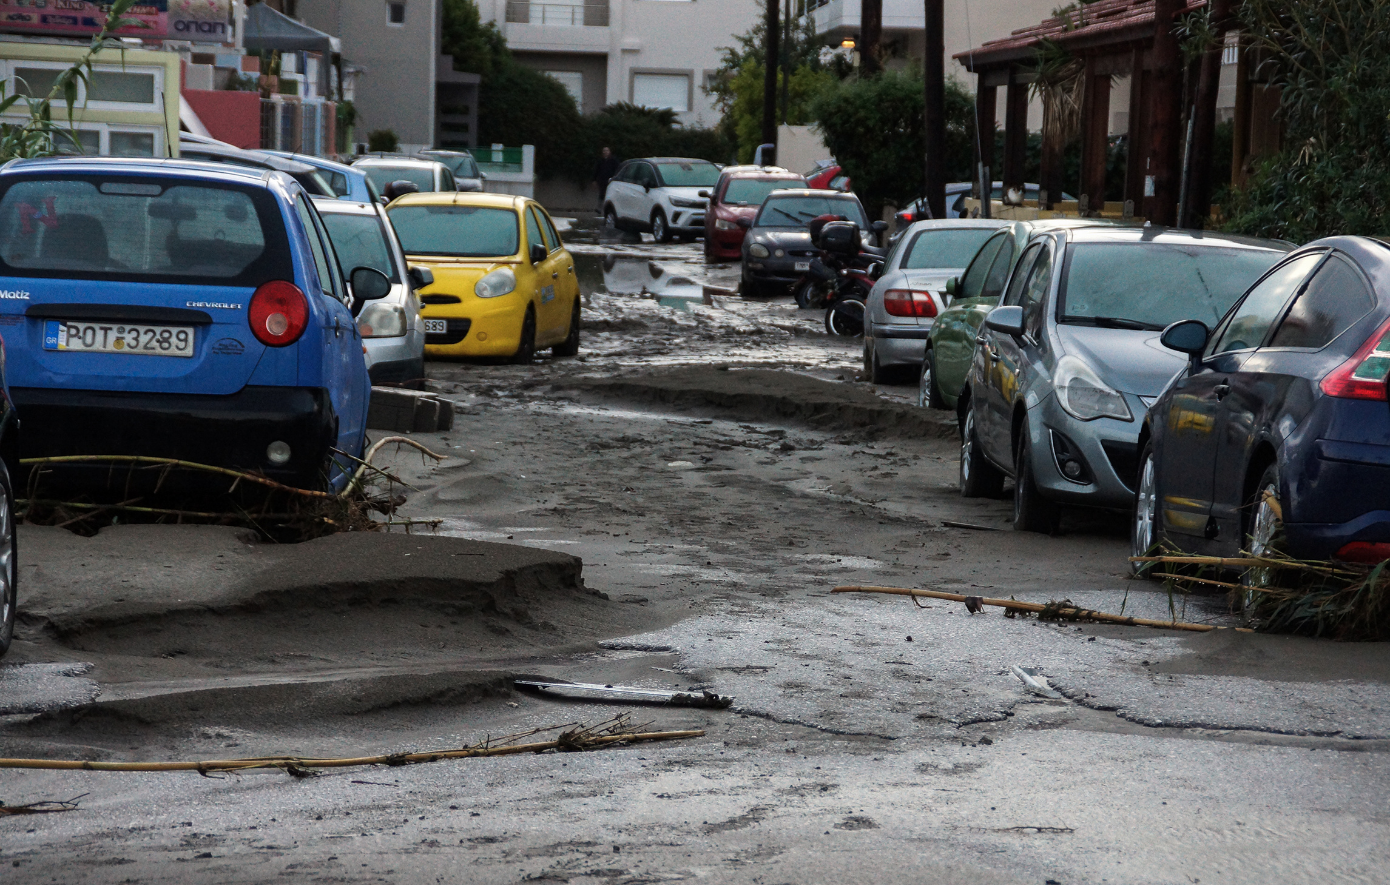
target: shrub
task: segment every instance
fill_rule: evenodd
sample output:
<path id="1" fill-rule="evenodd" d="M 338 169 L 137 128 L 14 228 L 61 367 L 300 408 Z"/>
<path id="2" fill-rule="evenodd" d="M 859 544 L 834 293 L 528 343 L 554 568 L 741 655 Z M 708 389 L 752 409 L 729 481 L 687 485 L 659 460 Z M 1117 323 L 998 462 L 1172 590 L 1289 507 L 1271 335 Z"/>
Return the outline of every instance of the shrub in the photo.
<path id="1" fill-rule="evenodd" d="M 373 152 L 380 152 L 393 153 L 399 151 L 399 140 L 397 134 L 391 129 L 377 129 L 368 133 L 368 151 Z"/>

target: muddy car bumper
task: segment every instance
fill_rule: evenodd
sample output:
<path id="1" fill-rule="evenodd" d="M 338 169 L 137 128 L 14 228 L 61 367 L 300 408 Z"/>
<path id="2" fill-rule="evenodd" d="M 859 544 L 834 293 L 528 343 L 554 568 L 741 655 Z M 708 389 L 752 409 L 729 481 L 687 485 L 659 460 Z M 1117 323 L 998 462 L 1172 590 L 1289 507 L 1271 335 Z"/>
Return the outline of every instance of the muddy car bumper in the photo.
<path id="1" fill-rule="evenodd" d="M 757 282 L 789 284 L 799 281 L 806 271 L 796 269 L 797 262 L 809 264 L 810 258 L 756 259 L 745 257 L 743 263 L 743 274 L 745 278 Z"/>
<path id="2" fill-rule="evenodd" d="M 1129 509 L 1133 506 L 1135 474 L 1137 469 L 1139 422 L 1105 418 L 1082 421 L 1065 412 L 1054 396 L 1050 395 L 1027 413 L 1035 482 L 1045 497 L 1065 504 L 1112 509 Z M 1145 407 L 1138 397 L 1125 394 L 1132 414 L 1142 415 Z M 1069 461 L 1077 466 L 1065 473 Z"/>
<path id="3" fill-rule="evenodd" d="M 880 366 L 905 365 L 920 365 L 924 358 L 926 345 L 931 329 L 931 325 L 917 326 L 872 326 L 866 323 L 865 332 L 866 344 L 878 358 Z"/>
<path id="4" fill-rule="evenodd" d="M 228 396 L 15 388 L 11 394 L 24 420 L 19 450 L 21 458 L 84 455 L 138 455 L 178 459 L 234 469 L 258 471 L 279 482 L 302 487 L 319 487 L 329 450 L 337 435 L 337 421 L 326 391 L 317 388 L 249 387 Z M 108 466 L 66 468 L 52 479 L 62 486 L 69 479 L 86 488 L 126 488 L 129 471 Z M 274 442 L 287 443 L 291 453 L 288 463 L 276 465 L 267 458 L 267 448 Z M 158 480 L 156 471 L 143 470 L 133 473 Z"/>

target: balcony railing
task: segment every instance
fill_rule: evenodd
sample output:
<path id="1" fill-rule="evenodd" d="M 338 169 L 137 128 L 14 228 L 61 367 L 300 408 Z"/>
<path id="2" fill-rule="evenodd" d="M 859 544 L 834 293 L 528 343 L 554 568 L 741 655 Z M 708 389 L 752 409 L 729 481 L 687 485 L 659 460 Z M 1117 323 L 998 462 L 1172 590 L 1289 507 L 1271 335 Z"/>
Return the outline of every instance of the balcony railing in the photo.
<path id="1" fill-rule="evenodd" d="M 607 27 L 609 23 L 609 6 L 607 2 L 574 4 L 534 2 L 527 0 L 508 0 L 506 7 L 506 21 L 510 23 L 572 27 L 586 26 L 593 27 Z"/>

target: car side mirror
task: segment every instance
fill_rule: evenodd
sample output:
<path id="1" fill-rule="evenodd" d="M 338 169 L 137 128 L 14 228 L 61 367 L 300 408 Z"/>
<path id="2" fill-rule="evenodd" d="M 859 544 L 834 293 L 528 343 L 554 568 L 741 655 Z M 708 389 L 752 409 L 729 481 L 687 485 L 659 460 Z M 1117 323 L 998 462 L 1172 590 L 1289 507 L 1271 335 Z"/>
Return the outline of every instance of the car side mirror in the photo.
<path id="1" fill-rule="evenodd" d="M 741 217 L 736 220 L 736 224 L 741 228 L 746 230 L 752 228 L 752 219 L 747 217 Z"/>
<path id="2" fill-rule="evenodd" d="M 698 197 L 705 199 L 710 199 L 711 195 L 710 191 L 706 190 L 700 190 L 697 194 Z"/>
<path id="3" fill-rule="evenodd" d="M 888 229 L 888 225 L 885 221 L 879 220 L 880 221 L 875 221 L 870 225 L 870 229 L 876 234 L 881 234 Z"/>
<path id="4" fill-rule="evenodd" d="M 1186 320 L 1173 323 L 1164 329 L 1160 336 L 1160 343 L 1167 348 L 1186 354 L 1193 363 L 1198 359 L 1205 349 L 1210 337 L 1210 331 L 1205 324 L 1197 320 Z"/>
<path id="5" fill-rule="evenodd" d="M 867 273 L 870 279 L 877 280 L 883 275 L 884 265 L 882 262 L 874 262 L 868 266 Z"/>
<path id="6" fill-rule="evenodd" d="M 363 266 L 359 266 L 350 273 L 350 280 L 355 300 L 360 301 L 378 300 L 385 297 L 390 293 L 391 285 L 389 278 L 380 271 L 374 268 Z"/>
<path id="7" fill-rule="evenodd" d="M 538 264 L 544 261 L 548 255 L 546 248 L 543 244 L 538 243 L 534 243 L 530 246 L 529 257 L 532 264 Z"/>
<path id="8" fill-rule="evenodd" d="M 410 266 L 408 273 L 415 289 L 422 289 L 434 284 L 435 280 L 431 269 L 423 266 Z"/>
<path id="9" fill-rule="evenodd" d="M 486 180 L 488 177 L 486 173 L 480 171 L 477 177 L 481 180 Z"/>
<path id="10" fill-rule="evenodd" d="M 991 330 L 1014 337 L 1022 337 L 1024 330 L 1024 318 L 1022 306 L 1011 305 L 994 308 L 986 317 L 985 324 Z"/>
<path id="11" fill-rule="evenodd" d="M 960 281 L 960 277 L 952 277 L 946 283 L 944 292 L 947 297 L 953 299 L 958 295 L 959 291 Z"/>

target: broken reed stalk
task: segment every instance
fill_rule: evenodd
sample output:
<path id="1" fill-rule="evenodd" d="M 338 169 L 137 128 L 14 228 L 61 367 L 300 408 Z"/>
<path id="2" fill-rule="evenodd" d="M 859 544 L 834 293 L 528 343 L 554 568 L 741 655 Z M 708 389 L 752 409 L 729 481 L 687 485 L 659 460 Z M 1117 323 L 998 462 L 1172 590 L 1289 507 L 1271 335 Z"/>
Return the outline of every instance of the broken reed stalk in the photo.
<path id="1" fill-rule="evenodd" d="M 234 514 L 145 507 L 122 504 L 103 505 L 42 499 L 21 499 L 16 499 L 16 505 L 23 507 L 29 505 L 43 505 L 93 511 L 116 511 L 210 519 L 235 518 Z M 257 514 L 258 519 L 286 519 L 293 518 L 293 514 Z M 57 527 L 62 527 L 69 523 L 60 523 Z M 76 518 L 67 522 L 75 522 Z M 85 514 L 81 519 L 91 514 Z"/>
<path id="2" fill-rule="evenodd" d="M 292 487 L 253 473 L 177 459 L 135 455 L 71 455 L 21 459 L 19 463 L 23 466 L 36 466 L 69 463 L 123 463 L 157 465 L 192 469 L 219 474 L 235 478 L 239 482 L 244 480 L 277 490 L 308 497 L 332 499 L 334 494 Z"/>
<path id="3" fill-rule="evenodd" d="M 983 605 L 1044 615 L 1060 620 L 1085 620 L 1124 625 L 1197 632 L 1209 632 L 1217 630 L 1234 629 L 1240 632 L 1252 632 L 1243 628 L 1231 628 L 1177 621 L 1167 621 L 1110 614 L 1067 605 L 1043 604 L 1006 599 L 975 597 L 939 591 L 889 587 L 852 585 L 835 587 L 832 593 L 875 593 L 932 598 L 965 603 L 972 599 Z"/>
<path id="4" fill-rule="evenodd" d="M 414 448 L 437 461 L 444 460 L 447 456 L 436 453 L 416 442 L 405 437 L 393 436 L 384 438 L 376 442 L 366 451 L 361 459 L 352 459 L 359 461 L 359 467 L 352 475 L 349 482 L 342 495 L 346 496 L 359 485 L 363 474 L 370 468 L 382 472 L 371 464 L 372 459 L 381 448 L 390 443 L 405 444 Z"/>
<path id="5" fill-rule="evenodd" d="M 81 760 L 29 759 L 0 759 L 0 768 L 124 772 L 156 772 L 195 771 L 204 775 L 215 772 L 234 772 L 264 769 L 281 769 L 300 777 L 312 769 L 368 766 L 373 765 L 400 766 L 456 759 L 492 757 L 544 752 L 548 750 L 582 751 L 615 744 L 685 739 L 705 736 L 704 730 L 599 734 L 581 728 L 560 734 L 555 740 L 498 746 L 483 745 L 444 751 L 389 754 L 361 757 L 321 758 L 287 757 L 264 757 L 243 759 L 171 762 L 98 762 Z"/>

